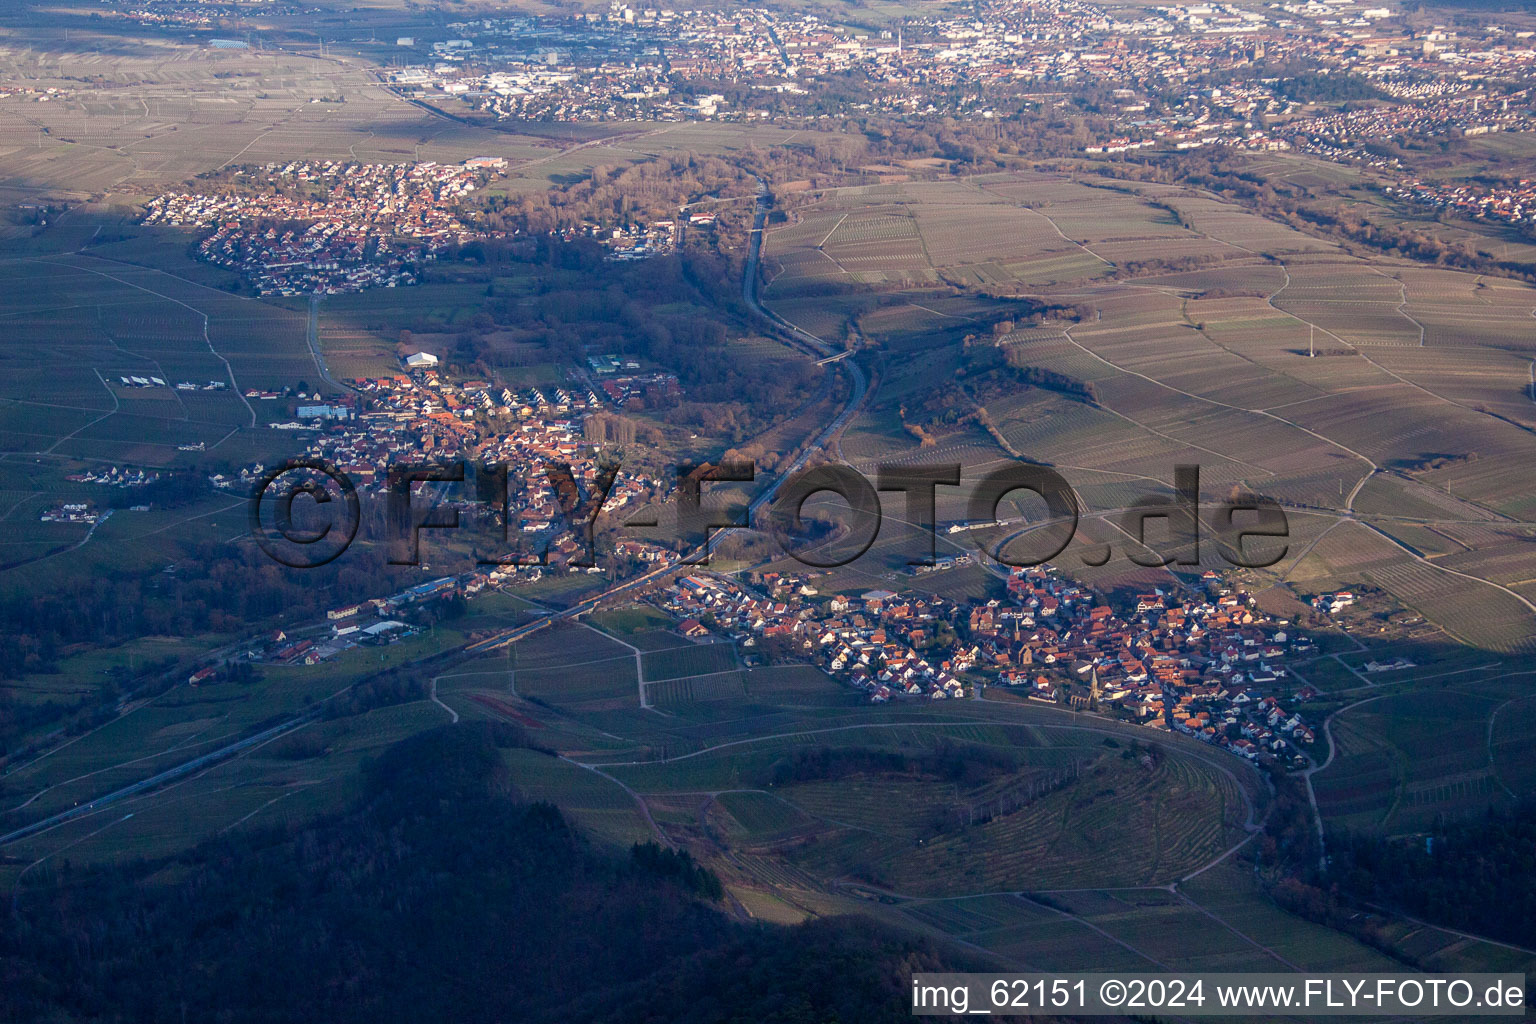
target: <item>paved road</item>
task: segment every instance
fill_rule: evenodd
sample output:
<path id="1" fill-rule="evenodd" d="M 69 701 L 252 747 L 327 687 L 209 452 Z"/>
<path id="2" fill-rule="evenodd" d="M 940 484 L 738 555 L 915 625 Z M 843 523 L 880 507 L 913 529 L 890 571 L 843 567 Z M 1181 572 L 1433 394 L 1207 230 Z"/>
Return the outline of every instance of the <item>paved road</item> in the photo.
<path id="1" fill-rule="evenodd" d="M 850 387 L 849 397 L 842 411 L 808 442 L 799 454 L 771 484 L 754 498 L 748 508 L 748 522 L 762 508 L 774 500 L 785 481 L 803 468 L 815 453 L 822 450 L 850 423 L 861 407 L 868 393 L 868 377 L 854 358 L 844 358 L 835 363 L 847 376 Z M 819 352 L 821 358 L 836 355 L 834 347 L 825 340 L 790 323 L 761 305 L 757 293 L 763 233 L 772 197 L 764 181 L 759 180 L 759 191 L 742 286 L 743 299 L 749 308 L 797 342 Z"/>
<path id="2" fill-rule="evenodd" d="M 825 427 L 812 437 L 788 466 L 750 501 L 747 511 L 747 521 L 752 523 L 757 513 L 776 498 L 785 481 L 803 468 L 814 454 L 822 450 L 853 420 L 868 393 L 868 378 L 855 359 L 845 358 L 836 363 L 848 378 L 850 389 L 846 405 Z M 748 255 L 743 273 L 742 296 L 748 307 L 768 321 L 797 348 L 808 348 L 824 357 L 833 353 L 833 348 L 827 341 L 789 323 L 761 305 L 756 295 L 763 229 L 772 199 L 766 184 L 760 181 Z M 677 564 L 658 568 L 609 589 L 572 607 L 465 647 L 466 654 L 479 654 L 505 647 L 555 622 L 588 613 L 604 601 L 678 569 Z M 689 560 L 700 559 L 713 539 L 732 533 L 732 528 L 716 532 L 703 546 L 690 553 Z"/>
<path id="3" fill-rule="evenodd" d="M 321 297 L 319 293 L 312 293 L 309 300 L 306 340 L 321 379 L 327 386 L 337 393 L 343 393 L 352 389 L 333 378 L 330 374 L 320 348 L 318 333 L 318 316 Z"/>
<path id="4" fill-rule="evenodd" d="M 430 686 L 429 695 L 432 702 L 440 707 L 451 716 L 451 724 L 457 724 L 461 718 L 458 713 L 439 698 L 437 690 L 437 684 L 440 677 L 434 676 L 430 681 Z"/>
<path id="5" fill-rule="evenodd" d="M 317 715 L 314 711 L 287 721 L 161 772 L 148 778 L 0 836 L 0 847 L 94 812 L 126 798 L 175 780 L 265 742 L 308 723 Z"/>

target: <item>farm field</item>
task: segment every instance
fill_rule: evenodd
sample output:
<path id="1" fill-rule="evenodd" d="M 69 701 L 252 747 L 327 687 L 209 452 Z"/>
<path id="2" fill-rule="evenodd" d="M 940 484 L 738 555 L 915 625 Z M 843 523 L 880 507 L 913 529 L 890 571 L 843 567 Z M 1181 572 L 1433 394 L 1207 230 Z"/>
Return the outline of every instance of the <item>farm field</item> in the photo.
<path id="1" fill-rule="evenodd" d="M 540 753 L 524 750 L 512 750 L 505 753 L 512 781 L 528 799 L 548 800 L 571 812 L 578 822 L 604 841 L 623 845 L 649 838 L 651 833 L 635 802 L 616 784 L 577 765 Z"/>
<path id="2" fill-rule="evenodd" d="M 1363 829 L 1383 829 L 1396 833 L 1429 827 L 1438 820 L 1474 817 L 1510 805 L 1518 794 L 1529 793 L 1536 767 L 1526 745 L 1515 739 L 1520 719 L 1530 706 L 1525 694 L 1526 679 L 1517 673 L 1459 681 L 1450 689 L 1434 688 L 1364 700 L 1339 712 L 1330 731 L 1337 749 L 1332 764 L 1313 779 L 1320 809 L 1328 823 Z"/>
<path id="3" fill-rule="evenodd" d="M 1019 722 L 996 720 L 996 706 L 964 707 L 967 720 L 946 723 L 926 709 L 855 720 L 889 728 L 826 734 L 810 721 L 788 736 L 651 766 L 606 764 L 615 754 L 588 753 L 592 768 L 527 749 L 504 752 L 510 780 L 526 798 L 554 800 L 596 841 L 623 846 L 661 831 L 675 837 L 713 835 L 739 852 L 726 884 L 758 918 L 783 921 L 852 909 L 846 888 L 874 884 L 906 894 L 892 904 L 859 909 L 990 950 L 1007 963 L 1039 969 L 1268 969 L 1278 961 L 1315 969 L 1378 970 L 1378 955 L 1340 935 L 1285 915 L 1251 888 L 1244 874 L 1219 867 L 1170 892 L 1158 888 L 1053 892 L 1122 880 L 1131 886 L 1155 885 L 1201 866 L 1240 836 L 1241 804 L 1240 789 L 1202 761 L 1170 749 L 1148 763 L 1067 726 L 1073 717 L 1029 710 Z M 213 830 L 299 821 L 349 800 L 360 759 L 394 739 L 445 720 L 442 708 L 420 701 L 315 726 L 315 745 L 273 746 L 224 764 L 164 794 L 146 796 L 15 847 L 25 857 L 66 843 L 84 864 L 129 850 L 147 857 L 173 853 Z M 981 804 L 1005 798 L 1023 780 L 1034 780 L 1042 794 L 1024 807 L 928 840 L 914 861 L 912 840 L 955 803 L 952 783 L 867 777 L 762 788 L 763 773 L 806 744 L 908 750 L 936 749 L 941 739 L 1012 752 L 1020 773 L 985 785 L 967 797 Z M 514 708 L 531 737 L 570 749 L 607 713 L 578 705 L 562 711 L 528 704 L 505 687 L 510 676 L 557 671 L 558 637 L 518 649 L 498 667 L 468 665 L 442 681 L 439 693 L 467 712 L 475 693 L 500 693 L 492 718 Z M 161 719 L 143 718 L 134 728 L 173 747 L 189 749 L 220 722 L 196 708 L 175 706 Z M 818 672 L 782 667 L 748 672 L 745 687 L 756 702 L 775 694 L 792 703 L 829 685 Z M 1420 930 L 1403 938 L 1449 963 L 1486 962 Z M 1108 859 L 1073 873 L 1083 851 L 1065 848 L 1086 841 Z M 1023 897 L 965 895 L 998 887 L 1023 891 Z M 1195 944 L 1173 938 L 1192 927 L 1204 938 Z M 775 728 L 769 714 L 746 734 Z M 594 654 L 613 653 L 593 634 Z M 832 884 L 852 868 L 858 881 Z M 1124 841 L 1128 821 L 1138 841 Z M 704 721 L 680 728 L 708 731 Z"/>
<path id="4" fill-rule="evenodd" d="M 734 646 L 729 644 L 697 644 L 650 652 L 642 655 L 645 677 L 649 683 L 684 677 L 705 675 L 734 669 L 737 664 Z"/>
<path id="5" fill-rule="evenodd" d="M 765 300 L 791 318 L 837 335 L 852 321 L 881 352 L 881 391 L 841 439 L 844 458 L 867 471 L 882 463 L 959 461 L 969 481 L 1016 453 L 1056 467 L 1090 509 L 1113 514 L 1148 495 L 1167 495 L 1174 465 L 1198 464 L 1204 502 L 1241 490 L 1268 496 L 1288 509 L 1292 542 L 1266 577 L 1278 588 L 1379 587 L 1455 641 L 1500 655 L 1527 651 L 1536 640 L 1536 605 L 1526 532 L 1536 498 L 1518 467 L 1529 460 L 1536 421 L 1526 366 L 1536 351 L 1536 289 L 1522 283 L 1354 254 L 1216 199 L 1176 187 L 1020 172 L 952 182 L 917 182 L 836 190 L 816 200 L 800 199 L 790 221 L 767 235 Z M 963 376 L 964 336 L 994 337 L 1009 361 L 1059 373 L 1092 389 L 1092 401 L 1033 386 L 967 402 L 989 428 L 933 423 L 920 443 L 903 423 L 947 375 Z M 981 290 L 1066 306 L 1002 334 L 991 330 L 1000 313 L 970 300 Z M 1145 575 L 1125 560 L 1126 538 L 1106 523 L 1114 557 L 1103 569 L 1065 568 L 1102 586 L 1131 587 Z M 887 584 L 899 566 L 884 531 L 862 566 L 838 569 L 838 583 Z M 1025 262 L 1072 256 L 1089 262 L 1074 277 L 1030 282 L 1013 272 Z M 939 517 L 964 518 L 963 505 L 940 490 Z"/>
<path id="6" fill-rule="evenodd" d="M 285 389 L 319 377 L 305 342 L 305 321 L 299 315 L 179 275 L 92 252 L 23 258 L 11 264 L 0 289 L 7 309 L 5 360 L 14 387 L 0 398 L 0 493 L 7 530 L 0 566 L 46 574 L 77 572 L 110 561 L 129 572 L 165 566 L 183 546 L 226 538 L 242 496 L 208 490 L 201 480 L 186 479 L 187 496 L 180 506 L 125 512 L 127 494 L 98 484 L 70 482 L 66 476 L 114 469 L 160 473 L 223 461 L 235 466 L 293 452 L 294 437 L 265 427 L 284 411 L 246 397 L 245 390 Z M 44 510 L 69 501 L 101 507 L 118 500 L 119 511 L 96 526 L 38 521 Z M 126 377 L 159 378 L 166 386 L 127 387 Z M 121 257 L 134 258 L 124 243 L 116 247 Z M 218 516 L 226 511 L 225 531 L 217 532 Z"/>
<path id="7" fill-rule="evenodd" d="M 635 635 L 665 630 L 673 624 L 673 620 L 663 612 L 649 606 L 638 604 L 594 613 L 589 620 L 605 631 L 622 635 L 633 644 Z"/>
<path id="8" fill-rule="evenodd" d="M 314 724 L 212 766 L 164 788 L 135 796 L 11 845 L 8 849 L 30 861 L 67 846 L 70 857 L 85 863 L 111 861 L 125 856 L 166 857 L 235 827 L 301 822 L 341 807 L 356 796 L 362 761 L 386 746 L 441 720 L 441 710 L 424 701 L 384 708 L 336 723 Z M 187 709 L 170 703 L 159 715 L 132 722 L 137 741 L 164 752 L 53 784 L 39 802 L 63 808 L 67 798 L 77 799 L 145 777 L 147 768 L 166 768 L 204 751 L 215 738 L 228 742 L 237 736 L 235 719 L 177 720 Z M 51 765 L 49 778 L 59 778 L 94 765 L 82 751 Z M 18 784 L 33 784 L 45 777 L 33 772 L 21 772 Z M 119 730 L 113 742 L 122 743 L 126 736 Z M 121 750 L 146 749 L 122 745 Z"/>
<path id="9" fill-rule="evenodd" d="M 121 460 L 136 465 L 163 466 L 178 462 L 177 445 L 200 443 L 212 450 L 237 433 L 258 426 L 258 416 L 241 389 L 297 380 L 315 371 L 304 345 L 302 324 L 279 310 L 149 270 L 80 255 L 21 263 L 1 285 L 9 312 L 7 353 L 21 397 L 6 400 L 0 442 L 8 451 L 79 460 Z M 181 391 L 169 387 L 129 388 L 120 383 L 123 376 L 157 377 L 172 384 L 188 380 L 199 390 Z M 222 390 L 201 390 L 210 381 L 220 382 Z"/>
<path id="10" fill-rule="evenodd" d="M 984 708 L 973 725 L 932 721 L 816 730 L 726 743 L 719 749 L 654 763 L 599 765 L 604 770 L 653 802 L 695 792 L 760 792 L 773 797 L 776 822 L 794 820 L 797 834 L 812 829 L 814 840 L 797 839 L 790 858 L 796 870 L 821 878 L 838 877 L 853 865 L 862 876 L 901 893 L 933 895 L 991 888 L 1050 888 L 1072 881 L 1072 864 L 1089 864 L 1084 876 L 1125 878 L 1128 885 L 1188 871 L 1219 852 L 1243 817 L 1244 792 L 1226 770 L 1175 754 L 1137 755 L 1125 749 L 1108 748 L 1094 734 L 987 725 Z M 824 781 L 769 781 L 805 747 L 852 751 L 944 749 L 944 743 L 979 743 L 1016 763 L 1015 772 L 992 783 L 955 788 L 954 784 L 917 776 L 858 775 Z M 1094 840 L 1095 829 L 1117 831 L 1133 816 L 1138 842 Z M 958 804 L 970 815 L 955 832 L 940 823 Z M 1102 853 L 1087 857 L 1075 844 L 1086 843 Z M 911 843 L 927 837 L 914 854 Z"/>
<path id="11" fill-rule="evenodd" d="M 971 723 L 919 729 L 916 722 L 847 733 L 805 732 L 649 765 L 597 764 L 596 769 L 639 793 L 658 828 L 674 838 L 724 844 L 735 852 L 724 871 L 727 886 L 757 918 L 790 921 L 841 907 L 849 894 L 881 894 L 862 911 L 964 941 L 1024 970 L 1387 970 L 1394 961 L 1353 939 L 1285 913 L 1253 886 L 1250 872 L 1224 863 L 1200 871 L 1242 834 L 1239 788 L 1202 762 L 1168 750 L 1148 763 L 1099 742 L 1100 737 L 1051 730 L 1063 717 L 1048 714 L 1033 725 L 1002 724 L 983 706 Z M 1080 764 L 1079 775 L 1018 810 L 934 836 L 931 822 L 956 806 L 956 787 L 922 778 L 869 775 L 764 786 L 762 780 L 797 749 L 812 744 L 842 749 L 931 750 L 940 737 L 1012 751 L 1023 777 L 1044 781 Z M 1448 936 L 1418 929 L 1402 932 L 1403 947 L 1450 964 L 1458 954 Z M 1105 860 L 1074 874 L 1083 851 L 1051 850 L 1059 841 L 1092 843 L 1095 816 L 1118 837 L 1098 844 Z M 1005 790 L 988 783 L 975 797 L 994 800 Z M 1162 886 L 1193 871 L 1199 872 L 1170 891 Z M 1476 963 L 1494 951 L 1468 952 Z"/>

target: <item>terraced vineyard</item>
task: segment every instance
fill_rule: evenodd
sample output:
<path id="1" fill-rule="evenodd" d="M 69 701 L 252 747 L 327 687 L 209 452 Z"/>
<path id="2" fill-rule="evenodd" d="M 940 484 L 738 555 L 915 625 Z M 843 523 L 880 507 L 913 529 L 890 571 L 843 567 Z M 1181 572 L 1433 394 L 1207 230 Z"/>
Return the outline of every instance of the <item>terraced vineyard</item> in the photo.
<path id="1" fill-rule="evenodd" d="M 1512 783 L 1519 785 L 1528 771 L 1510 747 L 1510 724 L 1502 717 L 1510 702 L 1473 693 L 1425 691 L 1375 699 L 1338 715 L 1331 730 L 1338 749 L 1332 764 L 1313 779 L 1320 807 L 1327 821 L 1357 828 L 1386 827 L 1399 830 L 1428 827 L 1441 817 L 1472 817 L 1509 803 Z"/>
<path id="2" fill-rule="evenodd" d="M 779 839 L 801 832 L 813 826 L 812 820 L 801 810 L 772 793 L 757 791 L 734 791 L 720 794 L 715 800 L 728 812 L 732 820 L 734 836 L 744 843 L 754 843 Z"/>
<path id="3" fill-rule="evenodd" d="M 935 895 L 962 890 L 1066 888 L 1086 884 L 1142 885 L 1171 880 L 1219 855 L 1237 832 L 1226 824 L 1235 813 L 1213 771 L 1184 758 L 1166 757 L 1152 767 L 1115 757 L 1101 759 L 1070 787 L 993 821 L 929 839 L 919 848 L 884 857 L 875 866 L 898 891 Z"/>
<path id="4" fill-rule="evenodd" d="M 647 684 L 651 702 L 658 706 L 666 706 L 692 704 L 701 702 L 740 699 L 746 696 L 747 691 L 744 682 L 744 673 L 739 670 L 728 670 L 723 672 Z"/>

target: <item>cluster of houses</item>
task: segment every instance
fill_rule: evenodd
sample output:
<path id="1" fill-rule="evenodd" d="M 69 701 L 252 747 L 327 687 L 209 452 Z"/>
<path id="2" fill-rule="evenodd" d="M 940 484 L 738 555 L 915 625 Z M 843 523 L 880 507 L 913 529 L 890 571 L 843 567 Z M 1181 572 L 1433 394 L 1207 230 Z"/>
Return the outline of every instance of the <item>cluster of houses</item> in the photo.
<path id="1" fill-rule="evenodd" d="M 44 510 L 40 516 L 40 521 L 45 522 L 95 524 L 111 516 L 111 510 L 100 511 L 85 503 L 64 503 Z"/>
<path id="2" fill-rule="evenodd" d="M 222 25 L 240 24 L 255 8 L 261 11 L 262 18 L 311 19 L 326 13 L 326 9 L 306 3 L 279 4 L 266 0 L 249 3 L 238 0 L 135 0 L 130 5 L 99 5 L 100 9 L 92 12 L 95 18 L 122 19 L 142 25 L 183 29 L 205 29 Z M 245 49 L 249 45 L 244 39 L 209 39 L 209 45 L 218 49 Z"/>
<path id="3" fill-rule="evenodd" d="M 1288 135 L 1315 139 L 1342 145 L 1364 139 L 1409 135 L 1428 136 L 1464 135 L 1473 136 L 1499 131 L 1527 132 L 1536 126 L 1529 108 L 1529 90 L 1503 95 L 1491 103 L 1480 91 L 1447 95 L 1428 95 L 1395 105 L 1334 112 L 1290 122 L 1283 129 Z"/>
<path id="4" fill-rule="evenodd" d="M 675 221 L 663 219 L 644 224 L 636 223 L 604 230 L 595 224 L 589 228 L 611 251 L 607 259 L 627 262 L 675 252 L 679 239 L 679 229 Z"/>
<path id="5" fill-rule="evenodd" d="M 1386 194 L 1398 196 L 1420 205 L 1461 215 L 1469 218 L 1515 224 L 1536 224 L 1536 178 L 1523 178 L 1512 184 L 1495 185 L 1451 184 L 1431 183 L 1413 179 L 1385 188 Z"/>
<path id="6" fill-rule="evenodd" d="M 520 419 L 583 414 L 601 408 L 600 398 L 592 389 L 583 387 L 537 386 L 515 389 L 481 380 L 452 381 L 430 367 L 388 377 L 358 379 L 353 382 L 359 393 L 370 400 L 372 419 L 402 422 L 431 417 L 472 421 L 477 413 Z"/>
<path id="7" fill-rule="evenodd" d="M 477 458 L 494 465 L 506 465 L 512 469 L 508 487 L 507 531 L 520 533 L 532 548 L 541 551 L 549 566 L 569 565 L 584 551 L 575 532 L 580 527 L 571 511 L 579 496 L 568 494 L 563 502 L 546 468 L 551 462 L 569 469 L 571 481 L 588 497 L 601 491 L 597 446 L 584 442 L 579 424 L 571 420 L 550 421 L 536 420 L 523 423 L 518 429 L 498 436 L 481 448 Z M 622 467 L 618 468 L 599 511 L 605 516 L 626 508 L 637 508 L 662 488 L 660 481 L 626 472 Z"/>
<path id="8" fill-rule="evenodd" d="M 160 480 L 160 473 L 151 470 L 147 471 L 140 467 L 111 467 L 91 469 L 67 475 L 65 479 L 72 483 L 85 483 L 103 486 L 124 487 L 141 487 Z"/>
<path id="9" fill-rule="evenodd" d="M 1335 614 L 1354 604 L 1356 599 L 1353 591 L 1338 591 L 1322 593 L 1315 595 L 1310 602 L 1313 609 L 1326 614 Z"/>
<path id="10" fill-rule="evenodd" d="M 455 165 L 427 161 L 402 164 L 375 164 L 330 161 L 275 164 L 236 173 L 231 186 L 216 193 L 164 193 L 147 203 L 144 223 L 214 229 L 197 247 L 202 259 L 242 272 L 262 294 L 338 293 L 414 284 L 418 265 L 433 260 L 448 246 L 486 235 L 469 229 L 459 218 L 459 202 L 505 166 L 503 158 L 481 157 Z"/>
<path id="11" fill-rule="evenodd" d="M 223 223 L 198 245 L 198 254 L 208 262 L 241 272 L 262 295 L 337 294 L 360 291 L 373 287 L 396 287 L 417 284 L 415 265 L 431 260 L 444 245 L 457 239 L 439 239 L 435 242 L 389 242 L 375 246 L 370 231 L 333 221 L 296 229 L 269 228 L 263 233 L 251 232 L 238 222 Z"/>
<path id="12" fill-rule="evenodd" d="M 1197 692 L 1180 695 L 1174 718 L 1176 730 L 1226 749 L 1238 756 L 1260 763 L 1280 763 L 1296 769 L 1308 763 L 1301 750 L 1315 742 L 1315 734 L 1297 712 L 1287 710 L 1276 696 L 1256 696 L 1245 689 L 1232 693 L 1218 688 L 1215 692 Z"/>
<path id="13" fill-rule="evenodd" d="M 1216 1 L 1109 9 L 1079 0 L 983 0 L 964 9 L 905 18 L 901 27 L 882 31 L 840 26 L 801 11 L 638 8 L 613 0 L 608 9 L 558 17 L 484 18 L 445 25 L 452 38 L 432 43 L 433 62 L 394 70 L 393 85 L 406 95 L 457 98 L 499 118 L 555 121 L 764 119 L 787 112 L 835 117 L 871 111 L 981 117 L 1001 116 L 999 96 L 1098 87 L 1114 91 L 1110 136 L 1089 140 L 1087 153 L 1112 154 L 1153 146 L 1183 149 L 1215 144 L 1254 149 L 1302 149 L 1327 158 L 1389 163 L 1361 144 L 1367 140 L 1418 134 L 1466 134 L 1531 128 L 1530 95 L 1509 87 L 1528 78 L 1536 58 L 1527 29 L 1499 23 L 1424 26 L 1405 19 L 1401 5 L 1329 0 L 1248 5 Z M 1307 103 L 1267 68 L 1288 65 L 1378 82 L 1385 99 L 1364 111 L 1307 119 Z M 873 87 L 866 97 L 830 99 L 816 83 L 843 76 L 861 77 Z M 751 86 L 732 95 L 699 94 L 699 86 L 719 81 Z"/>
<path id="14" fill-rule="evenodd" d="M 19 98 L 39 102 L 47 102 L 72 98 L 76 95 L 74 90 L 55 87 L 33 87 L 23 86 L 17 83 L 8 83 L 0 88 L 0 99 Z"/>
<path id="15" fill-rule="evenodd" d="M 1007 597 L 961 604 L 931 595 L 909 596 L 882 589 L 822 598 L 806 577 L 765 574 L 756 586 L 704 573 L 681 577 L 662 595 L 661 606 L 679 620 L 678 630 L 688 637 L 720 632 L 750 649 L 778 641 L 787 653 L 813 660 L 878 703 L 901 697 L 962 698 L 980 684 L 1017 687 L 1031 699 L 1113 714 L 1157 728 L 1181 731 L 1255 761 L 1300 763 L 1302 747 L 1315 739 L 1310 726 L 1285 704 L 1317 695 L 1305 684 L 1292 694 L 1286 658 L 1314 651 L 1311 640 L 1284 628 L 1256 608 L 1251 597 L 1224 584 L 1216 573 L 1206 573 L 1199 586 L 1139 595 L 1134 606 L 1118 612 L 1098 594 L 1044 567 L 1014 571 L 1007 579 Z"/>
<path id="16" fill-rule="evenodd" d="M 870 591 L 856 601 L 838 594 L 823 604 L 808 602 L 817 592 L 799 576 L 765 575 L 766 593 L 756 593 L 724 577 L 696 574 L 681 577 L 666 592 L 661 606 L 682 620 L 677 629 L 686 636 L 697 637 L 716 629 L 749 648 L 777 639 L 810 656 L 835 676 L 869 692 L 874 702 L 885 702 L 897 693 L 939 699 L 964 697 L 967 688 L 958 675 L 970 667 L 961 657 L 931 661 L 925 653 L 959 613 L 953 604 L 937 597 L 908 600 L 888 591 Z"/>
<path id="17" fill-rule="evenodd" d="M 384 493 L 391 466 L 465 460 L 479 466 L 508 468 L 505 533 L 520 551 L 532 547 L 552 566 L 568 565 L 585 552 L 576 531 L 585 528 L 562 503 L 546 470 L 548 463 L 567 468 L 576 486 L 589 496 L 601 488 L 598 446 L 586 440 L 585 418 L 603 407 L 596 393 L 587 388 L 531 387 L 515 391 L 479 380 L 452 381 L 432 367 L 353 382 L 356 393 L 324 401 L 315 396 L 302 396 L 298 411 L 305 427 L 316 431 L 301 454 L 337 465 L 363 492 Z M 626 472 L 620 467 L 601 506 L 604 513 L 637 506 L 659 491 L 660 481 Z M 230 490 L 247 490 L 261 480 L 268 467 L 253 463 L 235 474 L 210 476 L 212 486 Z M 503 510 L 456 492 L 444 496 L 444 503 L 477 518 L 499 518 Z M 538 572 L 507 573 L 523 582 L 538 578 Z M 489 414 L 497 419 L 493 430 L 476 413 Z"/>

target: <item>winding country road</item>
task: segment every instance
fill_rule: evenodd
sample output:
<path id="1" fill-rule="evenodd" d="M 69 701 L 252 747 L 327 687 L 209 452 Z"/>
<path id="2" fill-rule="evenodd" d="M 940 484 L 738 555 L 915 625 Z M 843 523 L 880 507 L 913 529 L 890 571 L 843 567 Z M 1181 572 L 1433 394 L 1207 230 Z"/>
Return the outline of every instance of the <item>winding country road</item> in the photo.
<path id="1" fill-rule="evenodd" d="M 795 342 L 810 348 L 825 359 L 835 357 L 837 353 L 829 342 L 787 321 L 761 304 L 757 293 L 763 234 L 772 197 L 766 183 L 759 178 L 759 189 L 742 285 L 742 299 L 753 312 L 773 325 Z M 762 508 L 773 501 L 786 480 L 803 469 L 813 454 L 824 449 L 855 417 L 868 394 L 868 381 L 865 372 L 853 358 L 840 358 L 836 363 L 847 376 L 850 388 L 848 399 L 842 411 L 805 445 L 801 451 L 772 483 L 752 500 L 748 508 L 748 522 Z"/>
<path id="2" fill-rule="evenodd" d="M 752 523 L 760 510 L 774 501 L 785 482 L 805 467 L 811 458 L 833 441 L 857 414 L 869 392 L 868 378 L 855 359 L 843 358 L 835 363 L 849 379 L 849 395 L 842 410 L 807 442 L 785 468 L 754 496 L 747 508 L 747 522 Z M 832 345 L 825 340 L 789 323 L 761 305 L 757 294 L 763 231 L 772 197 L 765 182 L 759 179 L 759 189 L 742 284 L 742 298 L 747 307 L 770 323 L 786 344 L 827 357 L 835 354 Z M 726 528 L 716 532 L 682 562 L 654 569 L 562 611 L 482 640 L 465 648 L 466 653 L 479 654 L 505 647 L 557 621 L 574 618 L 592 611 L 600 603 L 676 570 L 679 565 L 703 558 L 716 538 L 729 535 L 739 528 Z"/>

